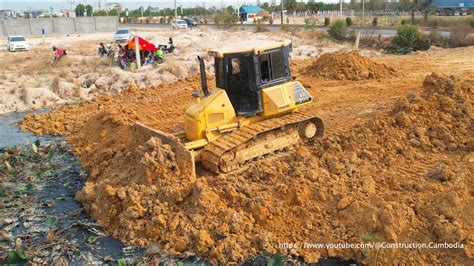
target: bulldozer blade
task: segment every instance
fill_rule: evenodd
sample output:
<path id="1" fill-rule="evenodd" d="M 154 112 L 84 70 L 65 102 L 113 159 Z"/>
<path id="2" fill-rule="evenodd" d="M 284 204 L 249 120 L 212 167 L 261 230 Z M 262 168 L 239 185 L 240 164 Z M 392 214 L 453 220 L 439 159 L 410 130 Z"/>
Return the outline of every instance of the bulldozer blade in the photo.
<path id="1" fill-rule="evenodd" d="M 159 130 L 147 126 L 139 122 L 135 122 L 134 127 L 134 132 L 143 136 L 148 139 L 152 137 L 159 138 L 162 142 L 162 143 L 170 145 L 172 150 L 176 157 L 176 162 L 182 174 L 189 174 L 195 177 L 195 159 L 191 151 L 187 150 L 177 137 Z"/>

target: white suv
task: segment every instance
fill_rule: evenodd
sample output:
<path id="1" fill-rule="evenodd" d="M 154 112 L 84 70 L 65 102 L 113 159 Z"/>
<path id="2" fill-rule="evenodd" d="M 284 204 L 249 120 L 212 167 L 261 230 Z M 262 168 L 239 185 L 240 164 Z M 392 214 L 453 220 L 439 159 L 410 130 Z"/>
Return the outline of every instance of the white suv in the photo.
<path id="1" fill-rule="evenodd" d="M 187 29 L 188 27 L 187 22 L 185 20 L 181 20 L 180 19 L 172 21 L 171 26 L 174 29 Z"/>
<path id="2" fill-rule="evenodd" d="M 29 46 L 26 40 L 23 36 L 19 35 L 15 36 L 9 36 L 7 40 L 7 50 L 11 52 L 22 50 L 28 50 L 29 48 Z"/>

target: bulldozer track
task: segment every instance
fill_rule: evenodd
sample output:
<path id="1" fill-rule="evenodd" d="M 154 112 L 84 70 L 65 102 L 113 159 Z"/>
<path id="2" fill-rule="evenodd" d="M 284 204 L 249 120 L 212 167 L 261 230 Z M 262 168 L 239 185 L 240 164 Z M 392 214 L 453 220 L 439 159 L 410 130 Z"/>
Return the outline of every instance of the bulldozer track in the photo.
<path id="1" fill-rule="evenodd" d="M 320 121 L 318 117 L 311 113 L 295 112 L 283 116 L 269 119 L 235 130 L 228 134 L 212 142 L 206 146 L 202 152 L 201 161 L 206 168 L 216 173 L 233 171 L 237 168 L 239 163 L 246 163 L 244 162 L 240 162 L 229 168 L 227 167 L 223 169 L 221 162 L 222 157 L 228 152 L 235 149 L 251 140 L 256 138 L 264 133 L 267 133 L 274 130 L 296 125 L 297 123 L 314 119 L 318 119 Z M 324 130 L 323 124 L 317 124 L 322 128 L 318 128 L 317 137 L 321 137 Z"/>

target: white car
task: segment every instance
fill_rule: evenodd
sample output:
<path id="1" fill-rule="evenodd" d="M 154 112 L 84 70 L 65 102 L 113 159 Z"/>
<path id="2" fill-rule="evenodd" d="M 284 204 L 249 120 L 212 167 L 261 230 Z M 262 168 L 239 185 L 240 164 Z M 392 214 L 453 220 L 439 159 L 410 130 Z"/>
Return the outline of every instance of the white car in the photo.
<path id="1" fill-rule="evenodd" d="M 171 26 L 174 29 L 187 29 L 188 27 L 187 22 L 184 20 L 178 20 L 180 19 L 172 21 Z"/>
<path id="2" fill-rule="evenodd" d="M 129 29 L 127 28 L 122 28 L 117 30 L 114 36 L 114 41 L 117 42 L 127 42 L 132 39 L 132 35 Z"/>
<path id="3" fill-rule="evenodd" d="M 29 46 L 26 40 L 23 36 L 19 35 L 15 36 L 9 36 L 7 40 L 7 50 L 11 52 L 17 51 L 24 50 L 24 51 L 29 50 Z"/>

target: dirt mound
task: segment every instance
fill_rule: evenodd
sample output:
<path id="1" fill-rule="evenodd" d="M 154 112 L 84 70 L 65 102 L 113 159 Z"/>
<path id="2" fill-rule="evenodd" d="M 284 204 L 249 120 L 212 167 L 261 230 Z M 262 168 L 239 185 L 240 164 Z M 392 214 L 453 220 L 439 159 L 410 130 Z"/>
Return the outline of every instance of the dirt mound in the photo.
<path id="1" fill-rule="evenodd" d="M 24 125 L 40 132 L 65 132 L 84 165 L 92 172 L 85 187 L 75 195 L 90 214 L 112 235 L 128 243 L 144 246 L 155 241 L 166 253 L 191 255 L 196 253 L 212 260 L 224 263 L 243 260 L 259 252 L 280 253 L 304 257 L 307 261 L 316 261 L 322 257 L 338 257 L 357 260 L 364 263 L 446 263 L 465 264 L 474 260 L 472 246 L 474 231 L 472 220 L 474 201 L 470 188 L 474 187 L 473 172 L 473 116 L 472 81 L 432 74 L 425 78 L 420 93 L 412 93 L 396 100 L 389 113 L 378 115 L 354 127 L 340 129 L 336 128 L 321 141 L 299 148 L 285 156 L 260 161 L 240 172 L 215 176 L 204 171 L 196 178 L 184 169 L 179 168 L 172 149 L 158 140 L 137 135 L 130 123 L 139 120 L 165 130 L 176 127 L 176 121 L 181 121 L 176 106 L 165 110 L 161 101 L 152 101 L 162 96 L 164 90 L 148 91 L 134 90 L 76 107 L 75 111 L 59 110 L 45 116 L 30 117 Z M 459 242 L 464 246 L 457 249 L 356 249 L 310 248 L 304 243 L 342 243 L 358 243 L 385 242 L 390 243 Z M 78 119 L 87 122 L 63 125 L 69 115 L 77 115 Z M 189 87 L 189 81 L 183 81 L 174 86 Z M 189 102 L 175 102 L 179 108 L 184 108 Z M 99 113 L 91 115 L 86 111 L 100 109 Z M 124 102 L 137 99 L 133 107 Z M 290 247 L 284 243 L 297 245 Z"/>
<path id="2" fill-rule="evenodd" d="M 303 71 L 302 73 L 323 79 L 336 80 L 356 80 L 377 79 L 391 77 L 397 75 L 397 71 L 394 69 L 384 64 L 377 63 L 364 56 L 360 55 L 356 52 L 336 52 L 332 53 L 327 53 L 322 55 Z"/>
<path id="3" fill-rule="evenodd" d="M 84 101 L 77 105 L 67 105 L 52 109 L 52 112 L 40 115 L 33 114 L 25 116 L 25 120 L 20 125 L 23 130 L 27 130 L 39 134 L 66 135 L 72 135 L 79 131 L 84 130 L 83 125 L 93 116 L 101 112 L 107 112 L 111 114 L 116 118 L 130 123 L 136 121 L 140 121 L 150 126 L 158 126 L 163 130 L 167 131 L 176 130 L 177 121 L 183 121 L 184 112 L 193 100 L 191 93 L 198 90 L 200 79 L 198 76 L 192 76 L 171 84 L 163 84 L 156 87 L 152 87 L 145 89 L 140 89 L 136 86 L 129 86 L 127 89 L 116 95 L 109 93 L 103 94 L 91 100 Z M 213 78 L 208 76 L 211 90 L 213 88 L 212 84 Z M 171 104 L 162 104 L 166 101 Z"/>

